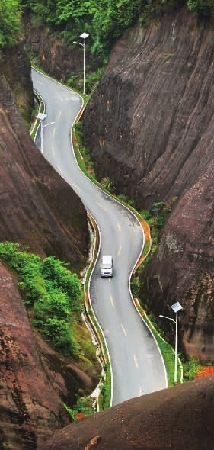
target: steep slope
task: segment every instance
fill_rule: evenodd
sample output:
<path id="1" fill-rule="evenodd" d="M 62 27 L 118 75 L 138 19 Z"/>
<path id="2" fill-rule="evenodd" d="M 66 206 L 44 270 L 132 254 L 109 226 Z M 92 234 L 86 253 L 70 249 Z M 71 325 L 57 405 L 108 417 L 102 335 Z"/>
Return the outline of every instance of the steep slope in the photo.
<path id="1" fill-rule="evenodd" d="M 133 199 L 139 209 L 148 208 L 155 202 L 164 202 L 171 206 L 172 212 L 164 228 L 158 252 L 141 280 L 141 298 L 157 316 L 166 312 L 169 316 L 170 307 L 177 299 L 183 305 L 184 311 L 180 314 L 181 330 L 179 341 L 187 353 L 195 354 L 205 360 L 214 360 L 214 303 L 213 299 L 214 225 L 213 219 L 214 199 L 213 181 L 214 147 L 213 143 L 214 125 L 214 71 L 213 67 L 214 47 L 214 31 L 207 26 L 197 26 L 192 15 L 183 9 L 176 14 L 167 14 L 159 21 L 144 27 L 139 25 L 127 31 L 123 38 L 116 44 L 106 71 L 85 111 L 83 118 L 84 145 L 90 148 L 98 178 L 110 177 L 117 193 L 122 192 Z M 174 331 L 166 320 L 165 326 L 174 343 Z"/>
<path id="2" fill-rule="evenodd" d="M 88 250 L 88 235 L 87 216 L 85 208 L 75 193 L 54 170 L 42 156 L 30 138 L 17 109 L 14 97 L 6 79 L 10 80 L 7 70 L 7 64 L 5 64 L 5 73 L 1 67 L 0 78 L 0 148 L 1 154 L 0 177 L 0 236 L 2 241 L 8 240 L 21 243 L 42 256 L 49 255 L 54 255 L 68 262 L 74 271 L 80 270 L 85 264 Z M 11 65 L 17 66 L 11 54 Z M 29 65 L 28 76 L 30 81 L 30 67 Z"/>
<path id="3" fill-rule="evenodd" d="M 127 401 L 108 410 L 83 419 L 67 426 L 63 429 L 56 432 L 46 445 L 41 445 L 38 450 L 93 450 L 166 450 L 170 449 L 177 450 L 210 450 L 214 448 L 213 414 L 214 408 L 214 378 L 210 377 L 181 385 L 171 389 L 164 390 Z"/>
<path id="4" fill-rule="evenodd" d="M 50 371 L 45 360 L 38 351 L 22 300 L 17 290 L 17 280 L 13 279 L 7 269 L 0 262 L 0 300 L 1 322 L 0 340 L 1 350 L 1 363 L 0 367 L 1 385 L 0 430 L 0 447 L 7 443 L 17 450 L 22 449 L 30 450 L 37 448 L 37 444 L 44 442 L 53 430 L 69 423 L 69 418 L 62 404 L 62 398 L 67 396 L 64 380 L 60 375 Z"/>

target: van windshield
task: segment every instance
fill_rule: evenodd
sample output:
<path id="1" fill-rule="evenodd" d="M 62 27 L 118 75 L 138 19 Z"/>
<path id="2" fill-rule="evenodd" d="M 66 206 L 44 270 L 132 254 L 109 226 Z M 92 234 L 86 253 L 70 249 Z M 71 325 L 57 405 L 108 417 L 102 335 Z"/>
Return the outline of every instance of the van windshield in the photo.
<path id="1" fill-rule="evenodd" d="M 113 266 L 110 264 L 103 263 L 105 264 L 101 265 L 105 268 L 110 268 Z"/>

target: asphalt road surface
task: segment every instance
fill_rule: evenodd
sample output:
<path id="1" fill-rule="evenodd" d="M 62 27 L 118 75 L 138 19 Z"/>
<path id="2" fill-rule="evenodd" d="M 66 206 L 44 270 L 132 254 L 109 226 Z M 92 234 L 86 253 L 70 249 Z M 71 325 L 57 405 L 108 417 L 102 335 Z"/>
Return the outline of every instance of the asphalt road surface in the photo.
<path id="1" fill-rule="evenodd" d="M 130 275 L 144 245 L 144 236 L 140 224 L 130 211 L 122 206 L 100 190 L 80 171 L 75 159 L 71 143 L 71 128 L 82 105 L 82 99 L 74 92 L 51 79 L 32 69 L 32 76 L 34 87 L 41 95 L 46 105 L 45 116 L 38 135 L 37 142 L 44 156 L 74 190 L 81 199 L 89 213 L 94 217 L 100 230 L 101 244 L 100 252 L 91 277 L 89 291 L 91 303 L 106 340 L 110 356 L 113 383 L 112 394 L 112 406 L 129 399 L 163 389 L 167 386 L 167 379 L 164 364 L 155 340 L 135 309 L 129 287 L 129 281 Z M 114 265 L 114 275 L 112 279 L 100 278 L 100 267 L 101 255 L 113 255 Z M 68 200 L 68 208 L 72 206 Z"/>

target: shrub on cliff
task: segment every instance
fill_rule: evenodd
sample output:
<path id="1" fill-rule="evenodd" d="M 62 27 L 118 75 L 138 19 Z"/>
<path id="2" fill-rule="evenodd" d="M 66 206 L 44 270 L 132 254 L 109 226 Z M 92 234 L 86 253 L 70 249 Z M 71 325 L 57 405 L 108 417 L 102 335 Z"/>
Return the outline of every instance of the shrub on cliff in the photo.
<path id="1" fill-rule="evenodd" d="M 8 46 L 12 46 L 16 41 L 21 29 L 20 22 L 21 11 L 20 6 L 20 0 L 1 0 L 0 3 L 0 49 Z"/>
<path id="2" fill-rule="evenodd" d="M 89 34 L 88 42 L 92 53 L 103 57 L 109 50 L 113 42 L 122 35 L 123 31 L 137 20 L 139 12 L 142 7 L 142 0 L 103 0 L 99 2 L 96 0 L 82 0 L 81 2 L 76 0 L 52 0 L 51 2 L 47 0 L 21 0 L 24 8 L 27 11 L 42 23 L 50 25 L 60 32 L 66 41 L 66 43 L 73 43 L 83 31 Z"/>
<path id="3" fill-rule="evenodd" d="M 81 284 L 76 274 L 71 273 L 66 267 L 66 264 L 60 261 L 53 256 L 47 257 L 42 261 L 38 256 L 21 249 L 19 245 L 8 242 L 0 243 L 0 256 L 18 275 L 20 280 L 19 286 L 22 290 L 25 303 L 33 308 L 33 321 L 35 326 L 39 328 L 40 332 L 45 335 L 58 351 L 67 356 L 77 356 L 78 347 L 72 327 L 79 319 L 83 304 L 83 294 Z"/>
<path id="4" fill-rule="evenodd" d="M 214 19 L 214 4 L 213 0 L 188 0 L 187 3 L 187 5 L 190 11 L 192 11 L 197 18 L 203 20 L 209 20 Z"/>

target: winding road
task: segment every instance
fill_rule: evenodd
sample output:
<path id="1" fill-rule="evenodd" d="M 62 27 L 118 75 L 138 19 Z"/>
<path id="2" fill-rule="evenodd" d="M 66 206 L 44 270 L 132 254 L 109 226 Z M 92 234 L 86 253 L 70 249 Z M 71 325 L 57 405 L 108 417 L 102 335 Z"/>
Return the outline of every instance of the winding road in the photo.
<path id="1" fill-rule="evenodd" d="M 32 77 L 34 88 L 41 94 L 46 106 L 45 117 L 42 123 L 42 152 L 44 156 L 74 190 L 81 199 L 87 210 L 95 219 L 99 227 L 101 239 L 101 249 L 91 277 L 89 291 L 91 304 L 101 327 L 109 350 L 112 372 L 113 385 L 112 394 L 112 406 L 129 399 L 163 389 L 167 387 L 167 379 L 164 364 L 155 340 L 135 309 L 129 287 L 129 278 L 144 244 L 144 238 L 140 224 L 130 211 L 122 206 L 104 193 L 96 186 L 80 171 L 75 158 L 71 143 L 72 126 L 82 105 L 82 98 L 68 88 L 32 69 Z M 109 254 L 113 256 L 114 264 L 114 277 L 110 279 L 104 279 L 100 277 L 100 261 L 103 254 Z M 68 200 L 68 208 L 72 207 Z"/>

